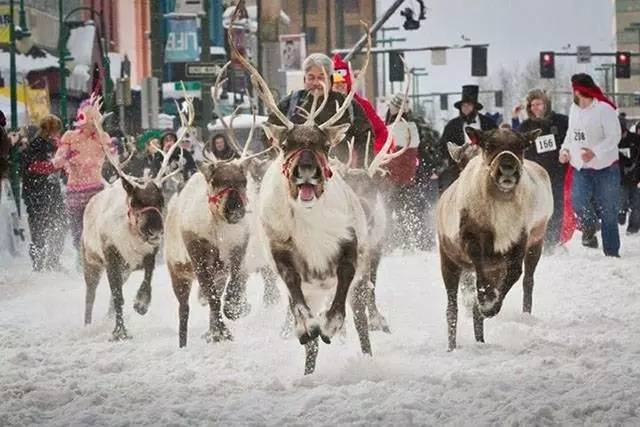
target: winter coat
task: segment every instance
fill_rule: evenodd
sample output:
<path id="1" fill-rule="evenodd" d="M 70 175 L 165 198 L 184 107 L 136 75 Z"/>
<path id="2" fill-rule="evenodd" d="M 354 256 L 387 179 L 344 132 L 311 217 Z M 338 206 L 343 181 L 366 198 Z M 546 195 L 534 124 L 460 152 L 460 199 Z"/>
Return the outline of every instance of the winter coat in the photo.
<path id="1" fill-rule="evenodd" d="M 538 153 L 537 145 L 530 146 L 525 152 L 525 158 L 536 162 L 542 166 L 549 174 L 552 182 L 558 180 L 562 181 L 564 178 L 566 166 L 558 161 L 560 148 L 565 137 L 568 127 L 568 116 L 551 112 L 544 119 L 528 119 L 523 122 L 518 130 L 521 132 L 527 132 L 538 129 L 542 131 L 541 136 L 553 134 L 556 142 L 556 150 Z"/>
<path id="2" fill-rule="evenodd" d="M 37 136 L 26 148 L 22 154 L 22 168 L 23 198 L 27 206 L 38 206 L 47 205 L 62 197 L 61 193 L 60 180 L 53 165 L 52 161 L 55 155 L 57 148 L 54 141 Z"/>
<path id="3" fill-rule="evenodd" d="M 169 161 L 167 173 L 168 174 L 180 167 L 182 168 L 182 176 L 185 183 L 191 176 L 197 172 L 197 167 L 190 151 L 179 148 L 173 152 Z M 157 176 L 162 164 L 164 158 L 161 152 L 155 152 L 152 158 L 151 165 L 151 173 L 153 177 Z"/>
<path id="4" fill-rule="evenodd" d="M 631 132 L 627 132 L 626 136 L 622 138 L 618 146 L 620 151 L 619 161 L 621 176 L 621 183 L 625 186 L 636 186 L 640 180 L 640 135 Z M 630 154 L 627 158 L 626 154 Z"/>
<path id="5" fill-rule="evenodd" d="M 343 115 L 336 123 L 336 125 L 348 123 L 353 123 L 347 132 L 345 139 L 332 150 L 333 155 L 344 162 L 348 161 L 349 155 L 349 149 L 346 142 L 354 138 L 354 145 L 355 157 L 354 162 L 356 166 L 361 166 L 365 155 L 366 145 L 369 138 L 373 141 L 375 137 L 371 124 L 368 119 L 366 114 L 362 108 L 356 101 L 352 101 L 351 105 Z M 310 110 L 313 100 L 313 96 L 308 96 L 307 90 L 302 90 L 293 92 L 279 102 L 278 107 L 293 123 L 302 124 L 307 120 L 300 113 L 296 106 L 300 106 L 306 110 Z M 340 93 L 331 91 L 327 102 L 324 109 L 315 120 L 317 124 L 322 124 L 332 116 L 336 111 L 336 102 L 342 104 L 345 97 Z M 281 121 L 272 113 L 268 117 L 268 122 L 278 125 L 282 125 Z M 290 102 L 295 99 L 295 103 Z"/>
<path id="6" fill-rule="evenodd" d="M 9 173 L 9 155 L 11 148 L 11 142 L 5 129 L 3 126 L 0 126 L 0 179 L 7 178 Z"/>
<path id="7" fill-rule="evenodd" d="M 459 116 L 448 122 L 444 129 L 438 144 L 439 148 L 439 162 L 436 173 L 439 177 L 439 185 L 441 193 L 452 183 L 456 180 L 459 174 L 458 166 L 451 158 L 449 154 L 447 143 L 450 142 L 460 146 L 464 144 L 465 140 L 464 128 L 465 124 L 465 117 Z M 496 129 L 497 125 L 490 119 L 486 116 L 478 113 L 475 120 L 479 122 L 481 130 L 485 131 L 489 130 Z"/>
<path id="8" fill-rule="evenodd" d="M 227 160 L 235 158 L 239 158 L 239 154 L 232 148 L 227 144 L 226 144 L 224 149 L 220 151 L 216 150 L 215 147 L 212 150 L 213 143 L 210 143 L 207 148 L 208 151 L 215 156 L 216 159 L 221 160 Z"/>

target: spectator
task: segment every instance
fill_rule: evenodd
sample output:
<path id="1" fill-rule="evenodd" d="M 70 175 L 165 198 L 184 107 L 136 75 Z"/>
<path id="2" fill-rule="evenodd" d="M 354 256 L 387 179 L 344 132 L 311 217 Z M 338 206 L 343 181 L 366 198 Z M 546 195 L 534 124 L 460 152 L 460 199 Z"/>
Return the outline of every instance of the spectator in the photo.
<path id="1" fill-rule="evenodd" d="M 27 210 L 31 241 L 29 252 L 31 257 L 34 271 L 51 270 L 60 270 L 60 255 L 62 251 L 66 226 L 66 214 L 61 191 L 60 180 L 52 161 L 57 149 L 57 144 L 62 128 L 62 122 L 55 116 L 49 115 L 42 119 L 36 138 L 28 144 L 22 155 L 22 174 L 23 196 Z"/>
<path id="2" fill-rule="evenodd" d="M 640 190 L 638 187 L 640 180 L 640 135 L 628 131 L 626 119 L 622 118 L 620 120 L 622 138 L 618 146 L 619 150 L 619 161 L 621 173 L 621 193 L 620 210 L 618 216 L 618 221 L 620 225 L 625 225 L 628 214 L 627 234 L 636 234 L 640 229 Z"/>
<path id="3" fill-rule="evenodd" d="M 571 79 L 574 96 L 574 102 L 570 109 L 568 130 L 559 157 L 560 163 L 569 163 L 574 170 L 572 192 L 573 203 L 584 238 L 597 248 L 596 226 L 595 215 L 590 201 L 593 196 L 602 224 L 603 251 L 606 256 L 619 257 L 620 242 L 617 218 L 620 195 L 620 176 L 618 150 L 621 134 L 620 124 L 617 117 L 615 104 L 606 97 L 588 74 L 581 73 L 574 75 Z"/>
<path id="4" fill-rule="evenodd" d="M 214 155 L 216 159 L 221 160 L 227 160 L 235 158 L 239 158 L 239 154 L 230 146 L 224 134 L 215 134 L 206 148 L 210 153 Z"/>

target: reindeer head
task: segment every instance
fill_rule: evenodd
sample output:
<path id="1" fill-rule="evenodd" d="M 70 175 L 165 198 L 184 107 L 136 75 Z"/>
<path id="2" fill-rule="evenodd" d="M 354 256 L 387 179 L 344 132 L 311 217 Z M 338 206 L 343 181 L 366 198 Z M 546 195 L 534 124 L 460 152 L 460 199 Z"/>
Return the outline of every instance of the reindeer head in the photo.
<path id="1" fill-rule="evenodd" d="M 162 213 L 164 206 L 164 199 L 161 188 L 152 181 L 148 181 L 145 186 L 139 186 L 134 184 L 127 179 L 121 177 L 122 185 L 127 194 L 127 216 L 130 226 L 143 240 L 152 245 L 158 245 L 162 236 L 163 230 L 163 218 Z"/>
<path id="2" fill-rule="evenodd" d="M 520 181 L 523 165 L 524 151 L 535 139 L 539 135 L 540 129 L 521 134 L 508 129 L 499 129 L 483 132 L 471 127 L 466 127 L 465 130 L 472 142 L 480 147 L 482 154 L 482 160 L 488 171 L 489 182 L 493 189 L 497 190 L 496 194 L 507 196 L 513 194 Z"/>
<path id="3" fill-rule="evenodd" d="M 284 114 L 280 111 L 267 84 L 252 64 L 236 50 L 232 50 L 233 58 L 243 66 L 250 74 L 254 89 L 258 95 L 269 109 L 281 122 L 282 126 L 267 123 L 263 125 L 266 135 L 273 140 L 273 145 L 281 149 L 282 173 L 287 182 L 290 200 L 305 207 L 312 207 L 317 199 L 322 197 L 327 182 L 332 175 L 328 159 L 329 149 L 343 140 L 350 124 L 335 125 L 347 111 L 354 97 L 359 82 L 365 76 L 370 57 L 371 40 L 369 35 L 365 61 L 357 81 L 352 87 L 341 105 L 337 105 L 335 114 L 321 124 L 314 122 L 329 99 L 329 88 L 322 82 L 323 98 L 319 108 L 317 104 L 320 97 L 317 93 L 312 93 L 313 101 L 310 111 L 301 111 L 307 115 L 303 124 L 295 124 Z M 231 47 L 235 46 L 231 31 L 229 33 Z"/>

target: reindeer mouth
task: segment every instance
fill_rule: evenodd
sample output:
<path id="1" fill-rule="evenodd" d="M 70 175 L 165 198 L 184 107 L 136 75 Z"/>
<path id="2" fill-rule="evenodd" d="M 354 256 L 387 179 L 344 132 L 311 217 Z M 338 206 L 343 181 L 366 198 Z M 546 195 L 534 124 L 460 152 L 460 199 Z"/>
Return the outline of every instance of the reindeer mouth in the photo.
<path id="1" fill-rule="evenodd" d="M 308 183 L 304 183 L 299 185 L 298 186 L 298 199 L 304 202 L 309 202 L 313 201 L 316 197 L 316 185 Z"/>

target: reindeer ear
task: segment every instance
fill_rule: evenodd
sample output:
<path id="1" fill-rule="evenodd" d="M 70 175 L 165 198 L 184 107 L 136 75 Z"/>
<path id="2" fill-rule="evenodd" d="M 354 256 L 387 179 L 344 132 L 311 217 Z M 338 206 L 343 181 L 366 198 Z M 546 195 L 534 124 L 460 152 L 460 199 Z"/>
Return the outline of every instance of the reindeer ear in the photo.
<path id="1" fill-rule="evenodd" d="M 523 148 L 525 148 L 531 144 L 533 144 L 537 138 L 541 135 L 542 131 L 543 130 L 539 128 L 527 132 L 523 132 L 522 135 L 525 138 L 526 142 Z"/>
<path id="2" fill-rule="evenodd" d="M 464 130 L 467 135 L 470 139 L 472 144 L 476 145 L 483 146 L 482 143 L 483 133 L 482 131 L 470 126 L 466 126 Z"/>
<path id="3" fill-rule="evenodd" d="M 135 188 L 133 184 L 130 183 L 127 179 L 122 176 L 120 176 L 121 181 L 124 189 L 128 195 L 132 196 L 134 193 Z"/>
<path id="4" fill-rule="evenodd" d="M 216 168 L 215 164 L 209 163 L 207 164 L 203 164 L 200 168 L 200 172 L 204 175 L 206 182 L 210 182 L 212 178 Z"/>
<path id="5" fill-rule="evenodd" d="M 328 141 L 330 145 L 335 145 L 339 143 L 344 139 L 346 134 L 351 126 L 351 123 L 345 123 L 343 124 L 337 125 L 329 127 L 324 130 L 328 137 Z"/>
<path id="6" fill-rule="evenodd" d="M 268 139 L 272 140 L 272 144 L 279 146 L 281 142 L 285 139 L 285 135 L 288 129 L 284 126 L 275 125 L 265 121 L 262 125 L 264 131 Z"/>
<path id="7" fill-rule="evenodd" d="M 456 163 L 460 163 L 462 153 L 464 149 L 462 146 L 459 146 L 449 141 L 447 144 L 448 151 L 451 157 Z"/>

